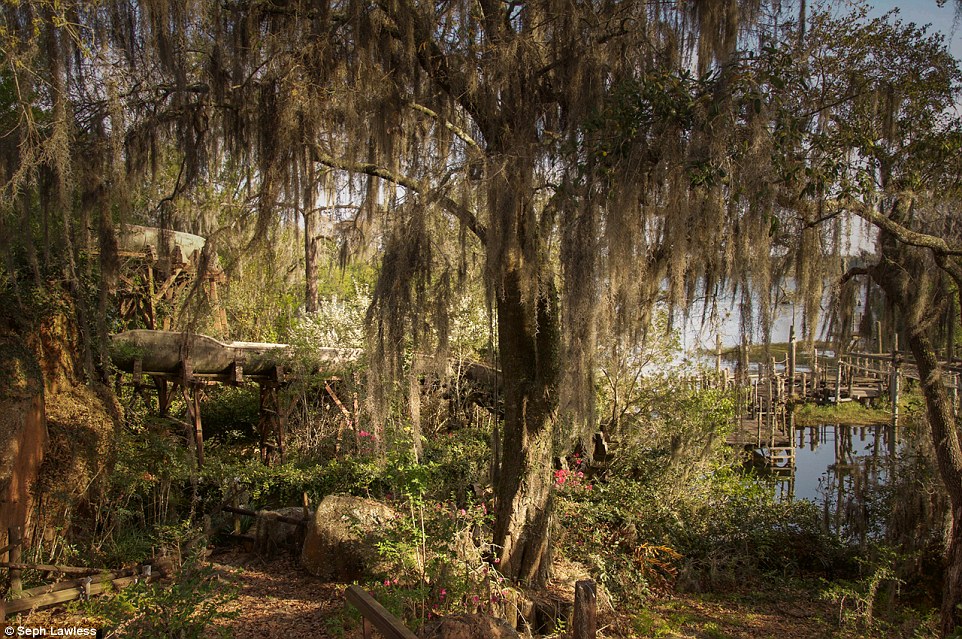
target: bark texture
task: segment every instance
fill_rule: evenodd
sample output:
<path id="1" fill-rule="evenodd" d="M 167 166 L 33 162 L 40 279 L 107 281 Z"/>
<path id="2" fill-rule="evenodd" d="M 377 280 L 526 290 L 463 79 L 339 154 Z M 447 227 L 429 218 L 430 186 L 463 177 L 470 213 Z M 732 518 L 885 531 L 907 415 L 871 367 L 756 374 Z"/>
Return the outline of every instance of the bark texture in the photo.
<path id="1" fill-rule="evenodd" d="M 956 421 L 943 380 L 942 371 L 931 335 L 942 313 L 944 300 L 939 294 L 945 276 L 929 249 L 907 245 L 890 232 L 883 229 L 880 238 L 881 260 L 870 271 L 873 279 L 885 292 L 889 300 L 899 311 L 921 379 L 921 389 L 925 400 L 926 414 L 941 479 L 949 498 L 952 520 L 945 546 L 943 561 L 944 571 L 941 616 L 941 631 L 943 636 L 950 636 L 962 623 L 962 487 L 962 453 Z M 893 208 L 893 216 L 898 223 L 906 212 L 900 203 Z"/>
<path id="2" fill-rule="evenodd" d="M 497 507 L 494 542 L 501 550 L 501 570 L 522 583 L 545 584 L 550 571 L 550 531 L 552 512 L 551 466 L 553 433 L 557 410 L 558 351 L 559 347 L 557 305 L 552 287 L 535 300 L 526 301 L 522 296 L 517 273 L 507 273 L 503 295 L 498 304 L 499 343 L 505 380 L 512 380 L 504 389 L 505 422 L 500 480 L 497 487 Z"/>

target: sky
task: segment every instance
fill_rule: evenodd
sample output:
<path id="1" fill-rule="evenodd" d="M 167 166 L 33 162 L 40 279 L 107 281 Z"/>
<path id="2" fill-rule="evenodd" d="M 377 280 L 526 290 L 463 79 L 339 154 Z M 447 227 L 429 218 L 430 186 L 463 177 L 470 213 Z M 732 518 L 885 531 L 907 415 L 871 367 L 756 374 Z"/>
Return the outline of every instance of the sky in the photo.
<path id="1" fill-rule="evenodd" d="M 901 19 L 905 22 L 913 22 L 919 25 L 931 24 L 933 28 L 945 34 L 951 50 L 956 59 L 962 60 L 962 23 L 956 24 L 955 16 L 956 12 L 956 4 L 954 0 L 949 0 L 944 7 L 939 7 L 936 0 L 869 0 L 869 4 L 873 7 L 870 16 L 877 16 L 895 8 L 899 9 Z"/>

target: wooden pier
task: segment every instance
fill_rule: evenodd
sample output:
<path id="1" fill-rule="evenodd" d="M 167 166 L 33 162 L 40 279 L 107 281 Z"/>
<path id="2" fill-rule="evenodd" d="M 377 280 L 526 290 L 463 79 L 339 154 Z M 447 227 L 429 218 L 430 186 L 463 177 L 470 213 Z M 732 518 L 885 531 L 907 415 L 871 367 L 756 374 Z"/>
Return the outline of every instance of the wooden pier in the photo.
<path id="1" fill-rule="evenodd" d="M 720 345 L 716 346 L 715 380 L 718 385 L 735 389 L 736 399 L 737 428 L 727 441 L 753 455 L 755 461 L 775 471 L 790 471 L 795 465 L 795 432 L 793 406 L 800 403 L 838 404 L 853 401 L 868 405 L 885 401 L 888 405 L 893 426 L 897 426 L 899 417 L 899 396 L 906 382 L 919 381 L 918 369 L 911 356 L 898 350 L 898 342 L 890 353 L 872 353 L 856 350 L 838 353 L 828 350 L 816 350 L 808 355 L 806 367 L 798 364 L 793 331 L 789 343 L 789 352 L 779 359 L 770 358 L 767 363 L 757 362 L 750 366 L 741 358 L 735 374 L 723 368 Z M 944 380 L 957 413 L 962 361 L 953 360 L 941 362 Z"/>

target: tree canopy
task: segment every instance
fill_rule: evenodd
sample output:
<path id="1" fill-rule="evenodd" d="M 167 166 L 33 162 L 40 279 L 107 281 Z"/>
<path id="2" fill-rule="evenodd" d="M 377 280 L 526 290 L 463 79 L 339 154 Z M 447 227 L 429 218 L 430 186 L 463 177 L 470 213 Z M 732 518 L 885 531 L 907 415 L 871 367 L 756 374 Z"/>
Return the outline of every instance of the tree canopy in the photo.
<path id="1" fill-rule="evenodd" d="M 79 292 L 94 274 L 89 249 L 98 249 L 99 303 L 82 308 L 86 335 L 95 336 L 117 276 L 117 227 L 135 220 L 204 233 L 210 258 L 227 238 L 256 247 L 279 215 L 303 219 L 306 256 L 316 252 L 313 214 L 325 207 L 352 206 L 339 219 L 346 255 L 377 248 L 380 269 L 368 318 L 375 389 L 402 375 L 405 349 L 445 351 L 452 296 L 477 273 L 496 323 L 497 355 L 506 390 L 495 540 L 505 572 L 519 581 L 544 581 L 550 563 L 551 459 L 592 431 L 598 337 L 644 335 L 657 304 L 688 311 L 694 298 L 707 296 L 706 315 L 715 313 L 724 294 L 738 300 L 744 333 L 767 339 L 779 293 L 792 278 L 806 313 L 806 337 L 815 337 L 826 284 L 840 278 L 853 215 L 882 229 L 882 263 L 899 264 L 886 241 L 930 251 L 914 265 L 938 264 L 957 287 L 959 243 L 953 206 L 959 182 L 960 128 L 954 110 L 962 77 L 942 38 L 890 16 L 869 20 L 864 6 L 847 16 L 760 0 L 689 0 L 676 2 L 439 0 L 232 0 L 59 2 L 36 0 L 4 5 L 0 37 L 0 245 L 10 285 L 59 275 Z M 370 415 L 381 420 L 388 395 L 377 391 Z M 88 369 L 106 365 L 91 338 Z M 309 283 L 306 306 L 317 305 Z"/>

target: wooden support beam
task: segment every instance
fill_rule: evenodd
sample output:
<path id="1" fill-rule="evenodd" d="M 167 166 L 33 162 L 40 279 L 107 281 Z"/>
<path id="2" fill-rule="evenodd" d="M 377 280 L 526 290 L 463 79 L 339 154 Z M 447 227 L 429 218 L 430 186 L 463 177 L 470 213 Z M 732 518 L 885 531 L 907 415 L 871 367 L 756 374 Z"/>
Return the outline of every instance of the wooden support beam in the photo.
<path id="1" fill-rule="evenodd" d="M 172 397 L 169 386 L 169 381 L 163 377 L 151 375 L 157 390 L 158 400 L 158 412 L 160 417 L 165 418 L 169 415 L 169 410 Z"/>
<path id="2" fill-rule="evenodd" d="M 270 465 L 271 449 L 269 442 L 270 433 L 275 431 L 274 422 L 274 416 L 276 412 L 276 400 L 274 396 L 276 392 L 276 385 L 272 382 L 260 383 L 259 404 L 259 419 L 258 428 L 260 439 L 260 450 L 261 460 L 264 465 Z"/>
<path id="3" fill-rule="evenodd" d="M 789 383 L 788 391 L 790 397 L 795 397 L 796 358 L 796 341 L 795 328 L 794 323 L 790 326 L 789 339 L 788 368 L 788 385 Z"/>
<path id="4" fill-rule="evenodd" d="M 205 459 L 204 448 L 204 441 L 201 417 L 200 402 L 201 391 L 195 384 L 191 389 L 192 410 L 190 411 L 192 419 L 194 438 L 196 447 L 198 467 L 202 467 Z"/>
<path id="5" fill-rule="evenodd" d="M 238 385 L 244 383 L 244 379 L 243 362 L 234 359 L 229 371 L 229 383 L 233 385 Z"/>
<path id="6" fill-rule="evenodd" d="M 177 268 L 166 280 L 154 297 L 154 302 L 158 301 L 164 298 L 179 276 L 182 272 L 182 268 Z"/>
<path id="7" fill-rule="evenodd" d="M 151 262 L 146 265 L 147 275 L 147 293 L 146 298 L 147 306 L 145 310 L 145 324 L 148 329 L 155 329 L 156 325 L 156 306 L 155 287 L 154 270 Z"/>
<path id="8" fill-rule="evenodd" d="M 182 385 L 186 388 L 193 380 L 193 371 L 192 364 L 188 358 L 184 358 L 180 364 L 180 380 Z"/>
<path id="9" fill-rule="evenodd" d="M 890 383 L 890 389 L 892 420 L 892 425 L 897 427 L 899 416 L 900 371 L 902 363 L 902 359 L 898 351 L 898 334 L 895 333 L 893 339 L 892 364 Z"/>
<path id="10" fill-rule="evenodd" d="M 12 600 L 3 602 L 0 618 L 4 618 L 7 615 L 56 605 L 79 599 L 85 596 L 99 595 L 105 592 L 114 592 L 141 580 L 152 581 L 158 577 L 152 575 L 143 577 L 133 576 L 103 581 L 92 580 L 87 584 L 81 584 L 68 588 L 40 595 Z"/>
<path id="11" fill-rule="evenodd" d="M 205 461 L 203 432 L 202 425 L 200 405 L 200 398 L 202 391 L 196 383 L 191 385 L 183 387 L 183 396 L 188 408 L 192 441 L 194 445 L 198 466 L 198 468 L 202 467 Z"/>

